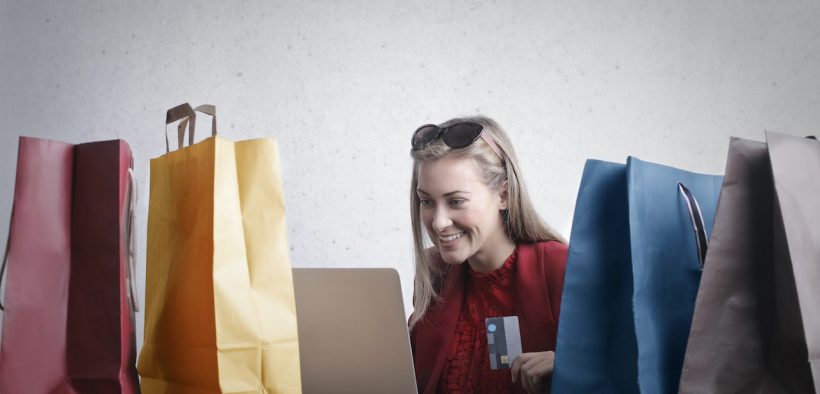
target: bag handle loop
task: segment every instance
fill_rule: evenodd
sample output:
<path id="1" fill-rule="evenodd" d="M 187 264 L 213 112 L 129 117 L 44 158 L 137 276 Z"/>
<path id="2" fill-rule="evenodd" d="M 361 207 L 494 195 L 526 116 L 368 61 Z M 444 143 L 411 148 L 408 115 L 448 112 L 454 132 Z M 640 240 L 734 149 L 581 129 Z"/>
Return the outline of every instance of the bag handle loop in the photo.
<path id="1" fill-rule="evenodd" d="M 128 198 L 125 212 L 126 216 L 125 221 L 126 228 L 125 232 L 126 244 L 126 257 L 129 292 L 131 304 L 135 312 L 139 312 L 140 308 L 136 282 L 136 209 L 138 198 L 138 191 L 136 178 L 133 169 L 129 167 L 128 172 Z"/>
<path id="2" fill-rule="evenodd" d="M 193 109 L 194 111 L 203 113 L 212 117 L 211 128 L 211 136 L 214 137 L 217 135 L 217 123 L 216 110 L 215 105 L 207 104 L 202 104 Z"/>
<path id="3" fill-rule="evenodd" d="M 11 215 L 9 219 L 9 227 L 7 235 L 7 239 L 2 264 L 0 264 L 0 288 L 2 288 L 2 294 L 0 294 L 0 311 L 5 311 L 5 288 L 6 287 L 2 286 L 5 278 L 5 274 L 7 267 L 11 234 L 11 226 L 13 218 L 14 212 L 14 203 L 12 203 Z"/>
<path id="4" fill-rule="evenodd" d="M 178 149 L 182 148 L 184 144 L 185 129 L 188 128 L 188 146 L 193 145 L 195 133 L 196 111 L 212 116 L 211 129 L 211 137 L 217 136 L 217 127 L 216 110 L 215 105 L 205 104 L 192 108 L 189 103 L 184 103 L 168 110 L 166 114 L 165 134 L 166 140 L 166 153 L 170 152 L 170 148 L 167 133 L 167 129 L 168 125 L 179 120 L 178 131 Z"/>
<path id="5" fill-rule="evenodd" d="M 168 124 L 178 121 L 183 120 L 178 126 L 178 149 L 182 149 L 185 132 L 185 128 L 187 125 L 189 132 L 189 147 L 193 142 L 193 131 L 195 127 L 195 114 L 189 103 L 184 103 L 168 110 L 166 114 L 165 134 L 166 144 L 166 153 L 170 152 L 167 130 Z"/>
<path id="6" fill-rule="evenodd" d="M 678 191 L 683 195 L 687 206 L 691 222 L 695 236 L 700 270 L 703 270 L 706 255 L 708 247 L 708 241 L 703 218 L 700 207 L 696 199 L 689 189 L 681 182 L 678 182 Z"/>

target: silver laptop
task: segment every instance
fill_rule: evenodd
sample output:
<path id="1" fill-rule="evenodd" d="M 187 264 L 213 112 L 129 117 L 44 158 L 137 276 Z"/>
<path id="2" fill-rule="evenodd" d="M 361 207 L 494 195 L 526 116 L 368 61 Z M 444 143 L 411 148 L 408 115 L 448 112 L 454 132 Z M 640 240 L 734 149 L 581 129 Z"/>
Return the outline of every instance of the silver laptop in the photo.
<path id="1" fill-rule="evenodd" d="M 307 394 L 318 393 L 417 393 L 415 376 L 399 277 L 395 269 L 343 268 L 293 268 L 293 275 L 297 315 L 303 392 Z"/>

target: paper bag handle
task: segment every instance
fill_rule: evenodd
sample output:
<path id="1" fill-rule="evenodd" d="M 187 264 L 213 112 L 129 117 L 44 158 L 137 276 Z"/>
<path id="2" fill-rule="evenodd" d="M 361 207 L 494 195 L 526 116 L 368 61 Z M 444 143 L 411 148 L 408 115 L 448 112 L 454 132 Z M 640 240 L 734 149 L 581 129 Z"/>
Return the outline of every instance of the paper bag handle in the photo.
<path id="1" fill-rule="evenodd" d="M 216 110 L 215 105 L 207 104 L 202 104 L 193 109 L 196 112 L 200 112 L 212 116 L 211 129 L 211 136 L 213 137 L 217 135 L 217 125 Z"/>
<path id="2" fill-rule="evenodd" d="M 217 127 L 216 110 L 214 105 L 204 104 L 193 108 L 187 103 L 183 103 L 167 111 L 166 118 L 166 129 L 165 133 L 166 137 L 166 153 L 170 151 L 167 133 L 167 128 L 168 124 L 179 121 L 178 130 L 178 149 L 182 149 L 184 142 L 185 129 L 188 128 L 188 146 L 193 145 L 195 133 L 196 111 L 212 116 L 211 129 L 211 137 L 217 136 Z"/>
<path id="3" fill-rule="evenodd" d="M 203 104 L 194 108 L 194 112 L 200 112 L 212 116 L 211 129 L 211 136 L 214 137 L 217 135 L 217 127 L 216 110 L 214 105 L 207 104 Z M 191 127 L 189 130 L 189 147 L 193 142 L 195 131 L 195 127 Z M 180 130 L 184 129 L 188 122 L 188 118 L 183 118 L 180 124 Z M 194 120 L 193 115 L 190 119 Z"/>
<path id="4" fill-rule="evenodd" d="M 194 111 L 188 103 L 184 103 L 168 110 L 166 114 L 165 134 L 166 146 L 166 154 L 170 151 L 167 129 L 168 124 L 182 120 L 178 126 L 178 149 L 182 149 L 185 132 L 185 128 L 187 125 L 189 132 L 189 146 L 193 144 L 193 130 L 195 127 L 195 115 Z"/>
<path id="5" fill-rule="evenodd" d="M 708 246 L 708 241 L 702 214 L 700 207 L 695 197 L 683 183 L 679 182 L 678 185 L 679 192 L 684 196 L 695 235 L 699 262 L 699 269 L 703 269 Z"/>

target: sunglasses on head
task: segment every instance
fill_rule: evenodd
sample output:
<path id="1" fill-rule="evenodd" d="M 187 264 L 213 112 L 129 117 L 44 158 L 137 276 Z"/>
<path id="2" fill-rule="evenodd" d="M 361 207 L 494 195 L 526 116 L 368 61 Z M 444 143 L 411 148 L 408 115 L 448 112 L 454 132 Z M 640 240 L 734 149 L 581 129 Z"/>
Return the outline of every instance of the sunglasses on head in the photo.
<path id="1" fill-rule="evenodd" d="M 484 140 L 496 154 L 499 158 L 503 158 L 497 146 L 491 139 L 483 134 L 483 126 L 473 122 L 463 121 L 465 122 L 458 122 L 443 128 L 433 124 L 427 124 L 420 127 L 414 132 L 411 140 L 412 150 L 421 150 L 434 141 L 439 138 L 448 146 L 455 149 L 463 148 L 470 145 L 480 138 Z"/>

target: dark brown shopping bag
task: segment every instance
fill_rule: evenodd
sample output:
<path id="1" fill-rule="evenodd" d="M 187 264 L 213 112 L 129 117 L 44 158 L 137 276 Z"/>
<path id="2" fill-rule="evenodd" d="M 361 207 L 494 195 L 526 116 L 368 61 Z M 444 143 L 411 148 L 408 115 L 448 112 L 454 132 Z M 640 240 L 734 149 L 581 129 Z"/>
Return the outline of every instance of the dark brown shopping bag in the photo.
<path id="1" fill-rule="evenodd" d="M 787 236 L 797 228 L 808 237 L 814 236 L 815 245 L 819 245 L 820 212 L 816 203 L 820 197 L 820 188 L 812 189 L 811 181 L 794 182 L 802 171 L 814 174 L 815 185 L 820 185 L 820 148 L 815 141 L 767 133 L 768 144 L 735 138 L 731 139 L 726 171 L 697 300 L 680 383 L 680 393 L 807 393 L 814 392 L 818 374 L 812 374 L 809 350 L 820 331 L 820 324 L 806 319 L 816 308 L 804 306 L 819 296 L 816 276 L 812 287 L 806 275 L 817 275 L 820 253 L 803 248 Z M 795 221 L 794 212 L 800 212 L 803 217 Z M 797 163 L 804 169 L 793 168 Z M 792 142 L 803 148 L 794 148 Z"/>
<path id="2" fill-rule="evenodd" d="M 74 145 L 39 139 L 20 137 L 14 204 L 6 259 L 3 266 L 7 271 L 2 343 L 0 347 L 0 393 L 133 393 L 139 391 L 135 366 L 134 310 L 136 305 L 133 268 L 133 203 L 136 195 L 131 168 L 131 150 L 124 141 L 111 141 Z"/>

